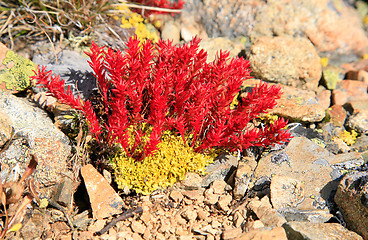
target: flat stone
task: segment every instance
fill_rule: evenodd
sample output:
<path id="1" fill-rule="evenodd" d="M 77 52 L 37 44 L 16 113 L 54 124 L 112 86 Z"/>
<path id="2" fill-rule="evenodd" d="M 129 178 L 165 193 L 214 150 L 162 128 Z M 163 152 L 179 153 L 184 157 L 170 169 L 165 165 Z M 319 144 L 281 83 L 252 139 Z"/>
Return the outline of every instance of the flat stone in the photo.
<path id="1" fill-rule="evenodd" d="M 361 240 L 364 239 L 356 233 L 349 230 L 345 228 L 340 224 L 336 223 L 322 223 L 300 222 L 288 222 L 282 227 L 285 229 L 288 239 L 305 239 L 316 240 L 325 239 L 338 240 L 342 239 Z"/>
<path id="2" fill-rule="evenodd" d="M 222 37 L 219 37 L 215 38 L 209 38 L 205 39 L 200 42 L 200 47 L 205 50 L 208 54 L 207 58 L 207 62 L 211 62 L 215 60 L 216 54 L 217 54 L 219 50 L 225 51 L 229 51 L 230 55 L 229 57 L 231 58 L 236 57 L 240 53 L 243 48 L 242 44 L 241 43 L 234 40 L 230 40 L 226 38 Z"/>
<path id="3" fill-rule="evenodd" d="M 265 36 L 260 38 L 251 46 L 249 59 L 254 76 L 265 81 L 279 83 L 290 86 L 312 90 L 316 90 L 322 73 L 320 59 L 316 50 L 312 43 L 308 40 L 304 38 L 294 38 L 290 36 L 285 36 L 271 37 Z"/>
<path id="4" fill-rule="evenodd" d="M 166 22 L 165 23 L 161 31 L 161 39 L 164 40 L 168 40 L 172 41 L 173 45 L 175 45 L 179 43 L 180 41 L 180 28 L 178 23 L 174 21 L 171 20 Z"/>
<path id="5" fill-rule="evenodd" d="M 240 228 L 236 228 L 228 230 L 222 232 L 222 239 L 225 240 L 233 239 L 237 237 L 242 234 L 242 229 Z"/>
<path id="6" fill-rule="evenodd" d="M 289 207 L 297 207 L 299 203 L 303 201 L 305 197 L 304 192 L 304 184 L 297 180 L 289 177 L 280 175 L 272 176 L 270 189 L 271 191 L 271 201 L 274 208 L 277 209 Z"/>
<path id="7" fill-rule="evenodd" d="M 344 125 L 347 115 L 346 111 L 342 105 L 334 105 L 327 109 L 327 113 L 329 116 L 333 125 L 337 127 L 341 127 Z"/>
<path id="8" fill-rule="evenodd" d="M 293 208 L 288 207 L 290 208 L 286 208 L 278 209 L 277 212 L 281 214 L 288 222 L 291 221 L 311 222 L 316 223 L 324 223 L 330 220 L 333 216 L 329 211 L 328 209 L 318 210 L 300 210 Z"/>
<path id="9" fill-rule="evenodd" d="M 288 240 L 285 231 L 282 227 L 273 227 L 275 228 L 263 227 L 265 228 L 260 228 L 251 230 L 233 239 L 236 240 L 261 240 L 265 239 L 270 240 Z"/>
<path id="10" fill-rule="evenodd" d="M 114 190 L 104 177 L 90 164 L 89 164 L 82 167 L 81 172 L 89 197 L 92 209 L 93 216 L 95 219 L 99 219 L 108 217 L 112 215 L 121 213 L 123 205 L 124 204 L 121 198 Z"/>
<path id="11" fill-rule="evenodd" d="M 201 176 L 196 173 L 188 172 L 187 172 L 185 176 L 184 180 L 181 181 L 179 185 L 182 189 L 189 190 L 196 190 L 200 188 L 201 188 L 201 183 L 202 179 Z"/>

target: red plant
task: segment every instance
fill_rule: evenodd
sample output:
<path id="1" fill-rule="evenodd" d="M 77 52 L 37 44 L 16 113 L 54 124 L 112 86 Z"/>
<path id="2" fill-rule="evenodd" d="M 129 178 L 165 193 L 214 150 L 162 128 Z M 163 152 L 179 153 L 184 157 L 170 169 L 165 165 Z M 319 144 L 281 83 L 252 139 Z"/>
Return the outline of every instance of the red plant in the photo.
<path id="1" fill-rule="evenodd" d="M 229 59 L 229 53 L 220 51 L 215 61 L 207 63 L 207 52 L 198 49 L 200 40 L 195 37 L 190 43 L 174 47 L 170 41 L 159 41 L 155 48 L 149 40 L 143 43 L 136 38 L 131 38 L 127 43 L 127 48 L 124 53 L 119 50 L 107 49 L 92 43 L 91 52 L 86 54 L 90 57 L 89 63 L 93 70 L 104 102 L 108 120 L 103 126 L 98 124 L 97 118 L 89 102 L 74 98 L 69 88 L 64 94 L 64 82 L 57 77 L 50 77 L 50 72 L 45 72 L 45 68 L 39 69 L 34 78 L 41 84 L 45 85 L 55 97 L 84 113 L 90 125 L 91 131 L 98 137 L 103 127 L 108 133 L 107 143 L 119 142 L 128 155 L 138 160 L 154 153 L 164 131 L 169 130 L 181 136 L 186 143 L 198 152 L 213 148 L 223 148 L 230 151 L 243 150 L 251 146 L 266 146 L 288 141 L 292 136 L 284 129 L 287 122 L 281 118 L 268 126 L 256 127 L 249 128 L 249 123 L 267 110 L 273 108 L 281 94 L 280 88 L 262 83 L 241 99 L 236 107 L 230 107 L 243 82 L 250 77 L 249 61 L 239 58 Z M 152 126 L 151 130 L 147 132 L 147 126 Z M 142 140 L 148 137 L 148 141 Z"/>
<path id="2" fill-rule="evenodd" d="M 174 9 L 182 9 L 184 6 L 184 0 L 179 0 L 173 3 L 167 0 L 129 0 L 132 2 L 138 3 L 143 5 L 146 6 L 150 6 L 159 8 Z M 145 16 L 147 16 L 153 13 L 160 14 L 164 14 L 168 12 L 163 11 L 149 10 L 145 10 L 144 13 Z"/>

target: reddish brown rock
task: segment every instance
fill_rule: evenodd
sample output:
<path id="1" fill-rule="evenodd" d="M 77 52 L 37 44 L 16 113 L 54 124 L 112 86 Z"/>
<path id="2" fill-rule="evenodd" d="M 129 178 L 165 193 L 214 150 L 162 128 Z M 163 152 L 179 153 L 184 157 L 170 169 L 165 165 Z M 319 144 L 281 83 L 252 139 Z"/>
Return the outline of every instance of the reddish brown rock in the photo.
<path id="1" fill-rule="evenodd" d="M 92 209 L 93 217 L 96 219 L 105 218 L 110 216 L 114 214 L 119 214 L 122 210 L 123 202 L 121 198 L 114 190 L 103 176 L 90 164 L 83 166 L 81 172 L 89 197 Z"/>
<path id="2" fill-rule="evenodd" d="M 341 127 L 344 125 L 345 121 L 347 115 L 345 109 L 340 105 L 333 105 L 333 106 L 328 109 L 327 108 L 327 113 L 329 116 L 333 125 L 337 127 Z"/>
<path id="3" fill-rule="evenodd" d="M 352 80 L 343 80 L 337 84 L 337 88 L 332 92 L 332 103 L 336 105 L 343 105 L 348 102 L 352 101 L 361 100 L 368 101 L 368 95 L 367 91 L 368 87 L 368 84 L 365 83 L 360 81 Z"/>

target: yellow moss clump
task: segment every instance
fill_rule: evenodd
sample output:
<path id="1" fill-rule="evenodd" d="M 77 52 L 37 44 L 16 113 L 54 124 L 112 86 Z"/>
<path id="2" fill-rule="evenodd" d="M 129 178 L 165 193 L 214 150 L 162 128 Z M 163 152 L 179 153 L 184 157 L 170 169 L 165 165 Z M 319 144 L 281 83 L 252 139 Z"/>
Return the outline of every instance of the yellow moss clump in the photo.
<path id="1" fill-rule="evenodd" d="M 206 155 L 194 152 L 192 148 L 184 144 L 182 138 L 166 132 L 162 138 L 162 142 L 158 144 L 158 149 L 155 154 L 147 157 L 141 162 L 137 161 L 123 153 L 111 160 L 115 171 L 116 181 L 120 189 L 121 188 L 128 187 L 135 190 L 137 193 L 141 193 L 147 195 L 160 188 L 165 188 L 171 186 L 179 180 L 183 180 L 186 172 L 196 172 L 200 174 L 205 174 L 205 168 L 209 163 L 213 162 L 214 156 Z"/>
<path id="2" fill-rule="evenodd" d="M 355 142 L 358 135 L 358 133 L 354 130 L 353 130 L 350 132 L 349 132 L 345 130 L 342 132 L 340 132 L 339 137 L 342 141 L 343 141 L 349 146 L 353 145 Z"/>
<path id="3" fill-rule="evenodd" d="M 121 20 L 122 25 L 120 26 L 123 28 L 133 28 L 135 29 L 135 33 L 137 37 L 143 40 L 148 39 L 154 42 L 154 43 L 158 42 L 159 38 L 159 37 L 155 32 L 152 25 L 151 30 L 146 20 L 139 14 L 131 11 L 124 5 L 120 5 L 116 8 L 121 11 L 125 13 Z"/>

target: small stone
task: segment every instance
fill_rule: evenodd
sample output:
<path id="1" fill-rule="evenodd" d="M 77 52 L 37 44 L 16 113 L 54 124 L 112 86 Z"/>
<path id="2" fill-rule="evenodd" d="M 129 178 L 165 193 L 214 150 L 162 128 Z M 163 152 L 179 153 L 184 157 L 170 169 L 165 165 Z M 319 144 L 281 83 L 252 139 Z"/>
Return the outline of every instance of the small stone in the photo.
<path id="1" fill-rule="evenodd" d="M 146 229 L 146 226 L 142 223 L 138 221 L 133 221 L 131 224 L 131 228 L 133 232 L 141 234 L 145 234 L 144 233 Z"/>
<path id="2" fill-rule="evenodd" d="M 209 212 L 202 209 L 198 209 L 200 210 L 197 210 L 197 216 L 199 220 L 206 220 L 210 215 L 210 213 Z"/>
<path id="3" fill-rule="evenodd" d="M 200 188 L 201 188 L 201 183 L 202 179 L 197 173 L 193 173 L 189 172 L 188 173 L 187 172 L 183 181 L 181 181 L 181 183 L 182 187 L 187 190 L 196 190 Z"/>
<path id="4" fill-rule="evenodd" d="M 204 198 L 204 203 L 208 204 L 209 205 L 213 205 L 217 203 L 220 196 L 218 194 L 214 194 L 213 191 L 214 190 L 210 188 L 210 189 L 205 190 L 204 194 L 205 200 Z"/>
<path id="5" fill-rule="evenodd" d="M 170 40 L 174 43 L 171 44 L 175 45 L 179 43 L 180 41 L 180 29 L 178 23 L 177 23 L 174 21 L 169 21 L 165 23 L 161 31 L 161 38 L 164 40 Z"/>
<path id="6" fill-rule="evenodd" d="M 166 239 L 164 235 L 160 233 L 156 233 L 155 239 L 158 240 L 165 240 Z"/>
<path id="7" fill-rule="evenodd" d="M 103 219 L 99 219 L 95 221 L 90 225 L 88 227 L 88 231 L 95 232 L 100 231 L 105 226 L 106 222 L 107 221 Z"/>
<path id="8" fill-rule="evenodd" d="M 84 166 L 81 170 L 81 174 L 84 180 L 85 184 L 89 197 L 92 209 L 93 217 L 96 219 L 108 217 L 112 215 L 121 213 L 123 202 L 121 198 L 115 191 L 103 176 L 90 164 Z"/>
<path id="9" fill-rule="evenodd" d="M 203 194 L 203 190 L 201 189 L 197 190 L 191 190 L 183 191 L 182 194 L 186 197 L 191 200 L 195 200 L 201 202 L 204 200 Z"/>
<path id="10" fill-rule="evenodd" d="M 143 238 L 137 233 L 133 233 L 132 235 L 132 239 L 137 240 L 143 240 Z"/>
<path id="11" fill-rule="evenodd" d="M 253 160 L 255 163 L 255 159 L 251 158 L 246 162 L 240 161 L 237 168 L 235 176 L 235 184 L 233 193 L 235 198 L 238 199 L 242 198 L 250 187 L 250 182 L 252 178 L 253 174 L 253 170 L 251 164 L 252 166 Z"/>
<path id="12" fill-rule="evenodd" d="M 187 206 L 181 214 L 182 217 L 188 221 L 194 221 L 197 217 L 197 213 L 196 211 L 191 209 L 188 207 Z"/>
<path id="13" fill-rule="evenodd" d="M 227 230 L 222 232 L 222 239 L 225 240 L 232 239 L 239 236 L 240 234 L 241 236 L 242 230 L 241 228 L 234 228 L 236 229 Z"/>
<path id="14" fill-rule="evenodd" d="M 224 180 L 220 179 L 221 180 L 216 180 L 211 183 L 211 187 L 209 187 L 213 189 L 213 193 L 217 194 L 221 194 L 225 193 L 225 188 L 227 184 Z"/>
<path id="15" fill-rule="evenodd" d="M 179 203 L 182 201 L 183 197 L 182 193 L 181 192 L 177 190 L 173 190 L 172 192 L 171 190 L 170 197 L 171 199 L 176 202 Z"/>
<path id="16" fill-rule="evenodd" d="M 285 218 L 284 218 L 277 213 L 275 209 L 272 209 L 272 207 L 267 196 L 266 196 L 261 199 L 262 200 L 257 200 L 255 199 L 250 202 L 248 206 L 257 216 L 262 222 L 265 226 L 281 226 L 286 222 Z"/>
<path id="17" fill-rule="evenodd" d="M 267 228 L 266 226 L 265 228 L 261 228 L 253 229 L 247 232 L 242 234 L 234 239 L 235 240 L 259 240 L 263 239 L 268 240 L 287 240 L 289 239 L 286 234 L 285 230 L 281 227 Z M 289 238 L 292 239 L 300 239 L 298 238 Z M 317 238 L 315 239 L 319 239 L 321 238 Z"/>
<path id="18" fill-rule="evenodd" d="M 219 198 L 218 203 L 217 201 L 217 206 L 222 210 L 226 212 L 230 209 L 229 206 L 232 200 L 232 196 L 229 194 L 225 194 L 227 195 L 221 195 Z"/>
<path id="19" fill-rule="evenodd" d="M 242 227 L 241 226 L 244 221 L 244 218 L 240 212 L 238 211 L 236 211 L 233 218 L 233 223 L 236 228 Z"/>

